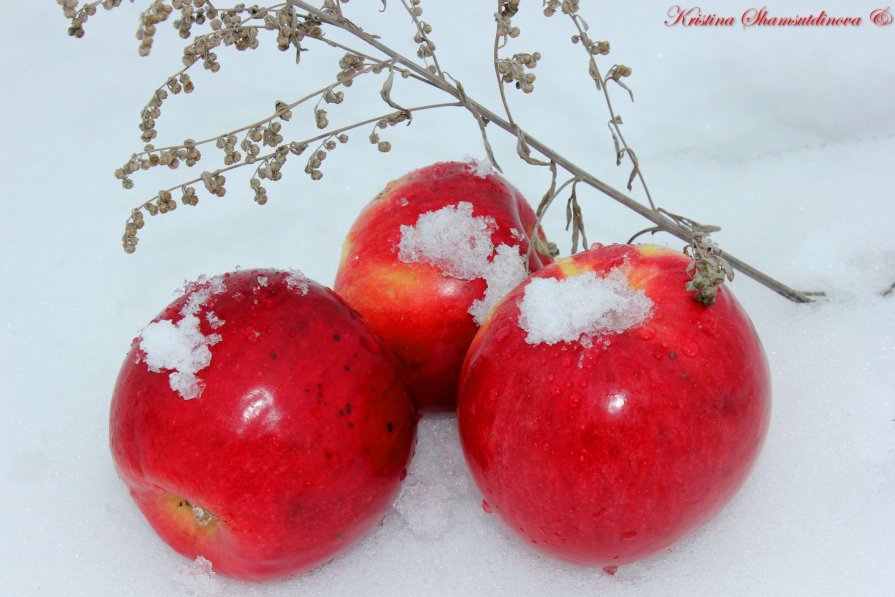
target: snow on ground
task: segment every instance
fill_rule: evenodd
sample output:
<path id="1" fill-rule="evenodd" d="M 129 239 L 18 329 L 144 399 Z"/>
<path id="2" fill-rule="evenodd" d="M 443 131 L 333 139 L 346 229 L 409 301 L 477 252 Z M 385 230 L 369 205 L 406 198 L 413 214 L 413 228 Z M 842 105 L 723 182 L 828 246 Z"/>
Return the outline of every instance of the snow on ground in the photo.
<path id="1" fill-rule="evenodd" d="M 381 156 L 360 131 L 325 161 L 323 182 L 311 183 L 299 162 L 287 165 L 283 182 L 270 186 L 268 206 L 256 207 L 246 185 L 149 221 L 135 256 L 124 255 L 117 243 L 130 206 L 177 178 L 136 175 L 137 191 L 123 192 L 110 175 L 137 147 L 137 113 L 151 91 L 179 62 L 166 24 L 152 60 L 137 60 L 133 36 L 137 8 L 129 4 L 92 18 L 84 41 L 70 40 L 55 3 L 24 3 L 0 23 L 0 75 L 4 84 L 0 189 L 0 276 L 0 513 L 0 591 L 5 595 L 891 595 L 895 582 L 895 299 L 878 296 L 895 278 L 895 243 L 892 239 L 895 72 L 895 25 L 883 29 L 865 19 L 878 6 L 861 2 L 778 2 L 767 4 L 777 14 L 819 12 L 863 15 L 865 24 L 853 30 L 683 29 L 662 26 L 668 6 L 655 0 L 628 7 L 585 6 L 591 31 L 613 43 L 608 61 L 630 65 L 636 104 L 617 92 L 615 102 L 657 201 L 668 209 L 725 228 L 714 238 L 729 251 L 797 288 L 827 290 L 826 301 L 795 306 L 741 275 L 732 284 L 763 340 L 774 380 L 774 407 L 768 440 L 752 476 L 734 502 L 708 525 L 667 552 L 620 569 L 615 576 L 558 562 L 530 551 L 487 514 L 465 470 L 452 417 L 427 417 L 420 423 L 418 452 L 400 497 L 379 526 L 360 543 L 313 573 L 255 587 L 209 575 L 205 562 L 186 562 L 154 536 L 115 475 L 108 449 L 108 404 L 115 377 L 132 339 L 168 302 L 182 281 L 243 266 L 297 268 L 324 284 L 332 283 L 343 238 L 358 210 L 390 180 L 433 161 L 484 155 L 475 123 L 460 111 L 420 114 L 412 125 L 382 131 L 395 149 Z M 515 117 L 534 134 L 621 189 L 627 168 L 616 168 L 600 101 L 587 81 L 567 25 L 529 11 L 511 51 L 541 51 L 534 95 L 510 94 Z M 293 55 L 221 56 L 222 71 L 213 78 L 197 73 L 195 94 L 172 102 L 159 124 L 163 141 L 201 138 L 244 123 L 337 71 L 335 60 L 318 64 L 306 56 L 296 72 Z M 445 69 L 462 81 L 469 95 L 495 107 L 487 9 L 424 2 Z M 579 190 L 590 241 L 622 241 L 646 223 L 595 193 Z M 494 130 L 491 141 L 507 176 L 534 202 L 548 185 L 545 173 L 514 159 L 514 140 Z M 369 113 L 370 103 L 351 98 L 375 97 L 382 82 L 357 83 L 328 115 L 331 121 Z M 393 38 L 407 23 L 386 23 L 376 7 L 347 4 L 367 28 Z M 547 234 L 568 252 L 561 206 L 547 217 Z M 396 79 L 392 99 L 414 104 L 418 93 Z M 311 116 L 296 116 L 305 130 L 313 130 Z M 732 12 L 724 2 L 702 10 Z"/>

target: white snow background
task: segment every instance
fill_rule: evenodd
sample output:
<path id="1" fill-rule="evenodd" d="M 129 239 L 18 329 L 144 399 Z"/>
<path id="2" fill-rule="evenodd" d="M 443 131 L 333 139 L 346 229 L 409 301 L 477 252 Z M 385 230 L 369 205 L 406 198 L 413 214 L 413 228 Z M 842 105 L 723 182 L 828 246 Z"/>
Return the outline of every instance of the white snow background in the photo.
<path id="1" fill-rule="evenodd" d="M 895 595 L 895 298 L 879 296 L 895 279 L 892 203 L 895 199 L 895 25 L 877 28 L 866 17 L 882 4 L 864 1 L 768 0 L 770 13 L 782 16 L 826 12 L 864 17 L 860 28 L 721 29 L 664 27 L 669 2 L 581 3 L 594 38 L 610 40 L 613 52 L 600 64 L 627 63 L 636 103 L 613 86 L 614 102 L 658 204 L 724 230 L 714 237 L 726 250 L 798 289 L 826 290 L 828 298 L 812 305 L 795 305 L 740 274 L 732 285 L 763 339 L 773 376 L 774 402 L 769 436 L 753 474 L 736 498 L 715 520 L 664 553 L 621 568 L 615 576 L 553 560 L 530 550 L 481 509 L 481 498 L 467 475 L 452 417 L 427 417 L 420 423 L 417 455 L 398 502 L 364 541 L 312 572 L 270 584 L 251 585 L 210 575 L 169 549 L 151 531 L 116 476 L 108 448 L 108 406 L 114 381 L 132 337 L 164 307 L 184 280 L 241 267 L 297 268 L 326 285 L 334 279 L 343 238 L 357 213 L 391 179 L 436 161 L 484 156 L 476 124 L 462 109 L 427 112 L 382 133 L 395 149 L 379 155 L 360 130 L 323 163 L 324 180 L 311 183 L 299 157 L 287 165 L 283 181 L 269 186 L 269 205 L 256 207 L 245 180 L 229 175 L 230 190 L 223 200 L 201 193 L 199 206 L 148 220 L 136 255 L 124 255 L 118 242 L 130 208 L 188 173 L 137 173 L 135 191 L 123 191 L 111 172 L 140 147 L 137 115 L 155 87 L 179 67 L 179 41 L 170 23 L 163 23 L 151 59 L 136 57 L 137 3 L 93 16 L 82 41 L 66 37 L 66 22 L 55 2 L 5 2 L 0 37 L 2 95 L 0 169 L 0 595 L 28 595 Z M 522 34 L 506 52 L 541 51 L 534 95 L 508 91 L 515 118 L 532 134 L 620 189 L 629 169 L 615 166 L 605 107 L 589 81 L 582 49 L 569 43 L 571 23 L 541 16 L 539 2 L 523 2 Z M 338 56 L 315 46 L 299 67 L 267 37 L 253 54 L 220 49 L 221 73 L 195 71 L 196 93 L 170 99 L 160 120 L 158 146 L 233 129 L 270 113 L 275 99 L 292 100 L 334 78 Z M 495 109 L 499 104 L 491 68 L 492 2 L 423 2 L 443 67 L 463 83 L 469 95 Z M 594 191 L 579 189 L 590 241 L 621 242 L 648 223 Z M 345 7 L 364 27 L 413 54 L 410 26 L 395 0 L 379 15 L 380 2 L 352 2 Z M 494 128 L 491 139 L 508 178 L 535 204 L 548 185 L 547 172 L 516 159 L 513 138 Z M 378 99 L 379 78 L 348 88 L 344 105 L 328 107 L 334 125 L 389 111 Z M 407 106 L 443 99 L 399 78 L 391 95 Z M 569 253 L 561 203 L 547 217 L 547 234 Z M 314 133 L 311 114 L 297 111 L 287 136 Z M 739 15 L 746 7 L 717 1 L 700 5 L 705 13 Z M 663 235 L 656 239 L 679 249 L 682 243 Z"/>

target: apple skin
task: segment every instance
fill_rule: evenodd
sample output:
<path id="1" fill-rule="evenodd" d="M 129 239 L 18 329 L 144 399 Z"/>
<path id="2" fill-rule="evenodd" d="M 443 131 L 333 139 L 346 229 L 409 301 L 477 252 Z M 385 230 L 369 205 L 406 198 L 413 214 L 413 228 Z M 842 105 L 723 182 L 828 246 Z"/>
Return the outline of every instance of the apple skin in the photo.
<path id="1" fill-rule="evenodd" d="M 290 273 L 274 270 L 245 270 L 223 275 L 224 292 L 212 295 L 199 311 L 202 334 L 218 333 L 222 339 L 210 347 L 211 362 L 196 374 L 205 385 L 200 396 L 187 400 L 170 388 L 168 371 L 150 372 L 138 336 L 124 362 L 114 390 L 110 420 L 110 444 L 116 468 L 135 501 L 159 536 L 185 557 L 209 559 L 217 573 L 254 582 L 286 576 L 322 563 L 353 543 L 384 515 L 403 479 L 415 439 L 416 413 L 395 361 L 359 317 L 333 292 L 308 280 L 306 295 L 289 286 Z M 177 322 L 188 297 L 209 284 L 195 284 L 155 319 Z M 206 318 L 210 311 L 225 323 L 213 330 Z"/>
<path id="2" fill-rule="evenodd" d="M 516 288 L 495 308 L 474 339 L 463 367 L 458 398 L 459 431 L 467 462 L 489 509 L 535 548 L 562 559 L 586 565 L 604 566 L 607 572 L 667 548 L 716 514 L 742 486 L 759 452 L 769 424 L 771 393 L 767 361 L 754 327 L 727 287 L 720 288 L 715 305 L 706 308 L 686 292 L 688 256 L 655 246 L 596 245 L 590 250 L 556 262 L 531 277 L 560 279 L 593 270 L 601 278 L 616 266 L 654 302 L 651 318 L 620 333 L 607 335 L 587 347 L 579 342 L 531 345 L 518 323 L 520 303 L 530 279 Z M 612 398 L 623 395 L 622 406 Z"/>
<path id="3" fill-rule="evenodd" d="M 448 276 L 435 266 L 425 263 L 404 263 L 397 258 L 402 225 L 414 226 L 420 215 L 465 201 L 473 204 L 474 216 L 492 217 L 497 225 L 490 236 L 494 245 L 520 246 L 522 256 L 529 250 L 527 236 L 536 223 L 535 213 L 520 192 L 498 174 L 477 175 L 469 162 L 444 162 L 419 169 L 391 182 L 361 213 L 351 228 L 345 241 L 334 288 L 351 306 L 360 312 L 370 327 L 378 333 L 404 364 L 416 405 L 421 412 L 451 411 L 455 410 L 457 379 L 468 347 L 478 328 L 468 310 L 473 302 L 482 298 L 487 286 L 482 279 L 462 280 Z M 534 272 L 552 259 L 533 250 L 528 264 Z"/>

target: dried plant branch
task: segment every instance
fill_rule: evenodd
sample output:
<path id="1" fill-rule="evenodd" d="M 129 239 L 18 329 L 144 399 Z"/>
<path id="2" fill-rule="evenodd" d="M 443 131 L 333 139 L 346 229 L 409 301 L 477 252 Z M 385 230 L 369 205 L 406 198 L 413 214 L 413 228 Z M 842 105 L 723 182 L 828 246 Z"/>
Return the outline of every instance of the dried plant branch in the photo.
<path id="1" fill-rule="evenodd" d="M 559 252 L 554 242 L 546 243 L 542 240 L 540 233 L 542 221 L 544 216 L 556 197 L 570 184 L 577 184 L 578 180 L 575 178 L 570 178 L 557 188 L 556 184 L 557 178 L 557 171 L 556 164 L 552 162 L 548 165 L 551 172 L 551 183 L 549 189 L 544 195 L 536 210 L 536 214 L 537 218 L 530 235 L 530 241 L 526 257 L 526 263 L 528 263 L 533 250 L 541 254 L 553 257 L 557 256 Z"/>
<path id="2" fill-rule="evenodd" d="M 576 180 L 573 184 L 570 196 L 567 201 L 566 214 L 566 231 L 568 231 L 571 225 L 572 231 L 572 247 L 571 251 L 573 255 L 578 252 L 579 234 L 582 241 L 582 248 L 586 249 L 589 245 L 586 234 L 584 221 L 580 207 L 577 200 L 577 183 L 580 182 Z"/>
<path id="3" fill-rule="evenodd" d="M 617 64 L 612 67 L 604 78 L 594 57 L 598 55 L 607 55 L 610 50 L 609 42 L 591 40 L 587 33 L 587 28 L 586 24 L 577 12 L 577 7 L 574 11 L 570 9 L 564 9 L 575 26 L 578 33 L 572 39 L 574 43 L 580 44 L 588 56 L 589 73 L 597 89 L 601 93 L 610 116 L 608 123 L 616 151 L 616 164 L 620 165 L 623 158 L 626 154 L 632 162 L 632 168 L 626 188 L 631 191 L 634 178 L 638 178 L 640 182 L 650 206 L 655 209 L 655 205 L 635 154 L 626 141 L 621 130 L 622 118 L 615 111 L 608 90 L 607 81 L 613 81 L 627 91 L 633 103 L 633 92 L 620 80 L 624 77 L 630 76 L 632 71 L 629 67 Z"/>
<path id="4" fill-rule="evenodd" d="M 493 56 L 492 61 L 501 101 L 508 121 L 512 126 L 516 126 L 507 100 L 504 84 L 504 78 L 507 72 L 502 73 L 499 50 L 506 45 L 509 37 L 515 37 L 519 35 L 519 28 L 513 28 L 509 20 L 518 10 L 518 2 L 503 2 L 498 0 L 498 10 L 495 14 L 495 20 L 496 24 L 493 45 Z"/>
<path id="5" fill-rule="evenodd" d="M 421 20 L 420 0 L 400 0 L 416 27 L 420 63 L 399 53 L 343 16 L 339 0 L 323 0 L 319 8 L 301 0 L 289 0 L 265 7 L 240 5 L 220 10 L 205 0 L 154 0 L 141 17 L 141 53 L 148 52 L 156 26 L 177 8 L 182 16 L 175 24 L 184 38 L 190 37 L 192 24 L 213 23 L 212 32 L 199 36 L 185 50 L 185 67 L 202 60 L 207 70 L 219 69 L 213 48 L 223 44 L 243 50 L 256 48 L 262 31 L 274 31 L 279 50 L 295 49 L 297 62 L 305 49 L 301 43 L 308 38 L 346 51 L 337 83 L 347 87 L 358 73 L 389 71 L 380 96 L 394 111 L 331 131 L 319 98 L 314 117 L 323 133 L 298 142 L 283 142 L 279 123 L 288 119 L 292 108 L 313 97 L 326 99 L 335 87 L 329 86 L 291 104 L 278 102 L 273 116 L 201 143 L 213 142 L 226 153 L 224 166 L 162 192 L 133 210 L 125 235 L 125 249 L 134 250 L 137 230 L 143 226 L 143 211 L 161 213 L 177 207 L 170 194 L 181 188 L 183 204 L 196 205 L 194 184 L 201 182 L 209 193 L 221 196 L 225 193 L 224 172 L 249 164 L 256 164 L 251 180 L 259 204 L 267 200 L 259 179 L 277 180 L 288 156 L 303 153 L 311 143 L 319 143 L 304 168 L 313 177 L 326 153 L 347 140 L 346 131 L 374 124 L 370 139 L 382 151 L 388 151 L 390 143 L 379 140 L 377 130 L 409 121 L 413 112 L 457 105 L 471 113 L 478 123 L 490 161 L 497 166 L 486 132 L 487 125 L 494 125 L 517 138 L 517 154 L 528 163 L 549 167 L 552 182 L 538 210 L 538 220 L 531 233 L 534 250 L 547 250 L 538 234 L 542 218 L 558 194 L 572 185 L 567 205 L 567 225 L 572 227 L 574 251 L 580 236 L 586 244 L 583 221 L 577 197 L 577 185 L 581 182 L 631 209 L 655 225 L 645 231 L 664 231 L 686 242 L 693 259 L 690 289 L 708 300 L 719 277 L 729 278 L 733 267 L 793 301 L 808 302 L 813 293 L 797 292 L 728 254 L 723 254 L 707 237 L 715 229 L 655 207 L 640 170 L 640 163 L 621 132 L 621 118 L 615 113 L 606 87 L 612 82 L 632 94 L 623 79 L 630 75 L 630 68 L 616 63 L 603 76 L 593 56 L 608 53 L 608 42 L 593 42 L 587 35 L 587 24 L 578 14 L 579 0 L 545 0 L 545 14 L 561 11 L 570 17 L 579 33 L 572 39 L 587 49 L 590 75 L 607 102 L 610 118 L 608 123 L 619 163 L 626 155 L 632 166 L 627 190 L 638 177 L 650 203 L 646 206 L 600 180 L 526 132 L 512 119 L 504 88 L 511 81 L 524 93 L 533 90 L 534 74 L 529 72 L 541 57 L 536 51 L 503 58 L 497 54 L 519 32 L 510 22 L 520 6 L 518 0 L 498 1 L 494 61 L 505 117 L 500 116 L 468 96 L 459 82 L 442 70 L 428 35 L 432 28 Z M 390 97 L 395 72 L 444 92 L 456 101 L 404 109 Z M 137 158 L 139 170 L 155 165 L 194 164 L 202 157 L 195 142 L 157 150 L 149 145 Z M 109 9 L 120 5 L 120 0 L 93 1 L 79 9 L 77 0 L 57 0 L 72 23 L 69 34 L 83 36 L 83 24 L 99 5 Z M 324 36 L 326 26 L 340 29 L 364 45 L 360 52 Z M 155 91 L 185 89 L 184 69 Z M 157 106 L 150 105 L 149 118 L 154 121 L 142 131 L 153 130 L 162 97 Z M 570 177 L 557 189 L 557 171 L 561 168 Z M 245 134 L 239 149 L 246 151 L 246 158 L 236 147 L 238 134 Z M 262 156 L 258 143 L 273 148 Z M 263 27 L 247 23 L 253 19 L 263 20 Z"/>
<path id="6" fill-rule="evenodd" d="M 431 59 L 433 64 L 427 68 L 439 77 L 444 79 L 444 74 L 439 64 L 435 51 L 436 47 L 434 43 L 429 39 L 428 35 L 432 30 L 431 26 L 428 22 L 421 21 L 419 17 L 422 15 L 421 0 L 410 0 L 410 4 L 405 0 L 401 0 L 401 3 L 411 18 L 416 28 L 416 33 L 414 40 L 418 45 L 417 55 L 425 61 Z"/>
<path id="7" fill-rule="evenodd" d="M 202 182 L 209 193 L 219 196 L 226 194 L 224 173 L 247 165 L 246 161 L 222 167 L 213 171 L 204 171 L 200 176 L 163 190 L 133 209 L 126 223 L 122 240 L 125 252 L 134 253 L 137 243 L 137 232 L 144 227 L 146 221 L 141 211 L 145 211 L 151 216 L 167 213 L 176 209 L 176 203 L 170 193 L 180 189 L 184 194 L 182 203 L 195 206 L 199 203 L 192 185 Z M 278 146 L 274 151 L 264 155 L 257 156 L 254 161 L 268 161 L 277 157 L 283 157 L 286 152 L 301 156 L 309 144 L 339 136 L 348 131 L 378 122 L 396 114 L 388 113 L 347 125 L 307 139 Z M 406 108 L 406 112 L 417 112 L 448 107 L 463 107 L 460 102 L 446 102 Z M 253 174 L 253 181 L 261 166 Z M 259 201 L 256 196 L 256 202 L 262 204 L 266 201 Z M 316 177 L 310 172 L 315 181 L 321 177 Z"/>

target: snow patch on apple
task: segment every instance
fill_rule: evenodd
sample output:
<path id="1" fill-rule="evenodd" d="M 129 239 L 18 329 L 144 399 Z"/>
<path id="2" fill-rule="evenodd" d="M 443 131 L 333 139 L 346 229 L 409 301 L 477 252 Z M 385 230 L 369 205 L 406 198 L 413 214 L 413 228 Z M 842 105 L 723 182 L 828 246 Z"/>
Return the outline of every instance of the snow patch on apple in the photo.
<path id="1" fill-rule="evenodd" d="M 616 267 L 603 278 L 599 278 L 594 272 L 587 272 L 560 280 L 548 278 L 534 278 L 526 285 L 520 307 L 519 326 L 527 333 L 525 341 L 530 344 L 568 342 L 580 341 L 586 347 L 591 346 L 595 337 L 622 332 L 647 320 L 651 316 L 653 303 L 645 293 L 630 286 L 626 276 Z"/>
<path id="2" fill-rule="evenodd" d="M 474 176 L 483 179 L 490 175 L 495 173 L 495 169 L 489 160 L 486 159 L 482 160 L 477 159 L 470 156 L 467 156 L 464 161 L 468 162 L 469 170 Z"/>
<path id="3" fill-rule="evenodd" d="M 310 281 L 308 277 L 304 275 L 301 271 L 294 269 L 290 269 L 286 275 L 284 280 L 288 288 L 300 295 L 305 296 L 309 291 L 309 285 Z"/>
<path id="4" fill-rule="evenodd" d="M 486 283 L 486 289 L 482 299 L 473 301 L 469 311 L 477 325 L 482 325 L 496 304 L 527 276 L 524 260 L 518 248 L 503 244 L 497 247 L 496 252 L 491 262 L 485 265 L 482 276 Z"/>
<path id="5" fill-rule="evenodd" d="M 202 277 L 195 283 L 185 285 L 185 291 L 190 293 L 180 313 L 182 317 L 177 323 L 164 319 L 149 324 L 141 333 L 139 347 L 143 351 L 146 365 L 153 372 L 169 371 L 169 386 L 186 401 L 199 397 L 203 390 L 203 383 L 196 374 L 211 363 L 210 347 L 222 339 L 219 334 L 204 335 L 201 331 L 198 313 L 211 297 L 226 290 L 223 275 L 210 278 Z M 206 317 L 209 324 L 216 329 L 225 323 L 212 312 L 207 312 Z"/>
<path id="6" fill-rule="evenodd" d="M 480 277 L 489 257 L 495 251 L 490 236 L 497 224 L 493 218 L 485 216 L 472 216 L 473 206 L 470 202 L 460 202 L 454 206 L 449 205 L 437 210 L 421 214 L 414 226 L 401 225 L 400 229 L 401 233 L 398 258 L 405 263 L 427 263 L 439 268 L 447 275 L 461 280 L 472 280 Z"/>
<path id="7" fill-rule="evenodd" d="M 437 267 L 447 276 L 463 280 L 483 279 L 487 285 L 482 299 L 475 300 L 468 310 L 477 325 L 481 325 L 498 301 L 526 277 L 525 261 L 518 246 L 502 244 L 495 248 L 490 236 L 497 226 L 494 219 L 488 216 L 473 216 L 473 204 L 463 201 L 420 215 L 414 226 L 402 225 L 397 258 L 404 263 L 426 263 Z"/>
<path id="8" fill-rule="evenodd" d="M 218 317 L 214 312 L 210 311 L 206 314 L 206 321 L 208 322 L 212 329 L 218 329 L 226 322 Z"/>

